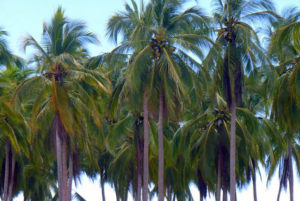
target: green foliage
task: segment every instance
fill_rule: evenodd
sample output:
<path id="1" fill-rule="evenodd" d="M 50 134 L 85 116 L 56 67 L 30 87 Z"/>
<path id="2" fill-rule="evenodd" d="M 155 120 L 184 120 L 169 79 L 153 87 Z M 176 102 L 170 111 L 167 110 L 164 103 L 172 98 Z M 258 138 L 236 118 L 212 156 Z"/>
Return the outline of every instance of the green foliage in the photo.
<path id="1" fill-rule="evenodd" d="M 98 43 L 96 36 L 87 30 L 84 23 L 68 19 L 60 6 L 49 23 L 44 23 L 41 43 L 30 35 L 23 41 L 24 50 L 30 47 L 36 50 L 29 62 L 33 68 L 28 69 L 24 60 L 12 54 L 8 47 L 5 30 L 0 29 L 0 154 L 1 200 L 7 186 L 12 186 L 12 196 L 22 192 L 25 200 L 58 200 L 60 189 L 56 183 L 62 178 L 56 178 L 59 171 L 55 163 L 57 125 L 61 126 L 59 135 L 66 146 L 66 160 L 67 173 L 78 179 L 83 172 L 93 179 L 100 175 L 101 185 L 108 182 L 114 189 L 119 200 L 127 200 L 129 191 L 135 198 L 138 194 L 138 180 L 143 168 L 149 168 L 149 186 L 150 198 L 158 193 L 158 140 L 164 141 L 164 195 L 167 200 L 192 200 L 191 183 L 196 185 L 203 200 L 210 193 L 214 194 L 222 190 L 224 197 L 229 191 L 230 120 L 232 116 L 230 110 L 234 99 L 238 104 L 236 108 L 236 185 L 241 188 L 251 182 L 260 171 L 259 166 L 267 169 L 269 182 L 279 166 L 280 188 L 293 185 L 291 161 L 295 161 L 298 173 L 300 173 L 299 121 L 300 110 L 300 13 L 297 8 L 289 8 L 282 15 L 278 14 L 271 0 L 213 0 L 214 12 L 210 17 L 200 7 L 185 7 L 186 0 L 150 0 L 147 4 L 133 0 L 124 5 L 124 10 L 114 14 L 107 22 L 107 35 L 117 46 L 110 52 L 90 58 L 86 47 L 86 43 Z M 146 96 L 148 101 L 149 119 L 149 167 L 142 167 L 144 137 L 142 136 L 144 125 L 143 100 Z M 163 98 L 163 138 L 158 139 L 159 99 L 161 93 Z M 4 164 L 8 161 L 17 168 L 5 185 L 6 168 Z M 73 195 L 73 200 L 85 200 L 76 191 Z M 256 31 L 259 25 L 264 25 L 263 32 Z M 260 43 L 263 36 L 266 43 Z"/>

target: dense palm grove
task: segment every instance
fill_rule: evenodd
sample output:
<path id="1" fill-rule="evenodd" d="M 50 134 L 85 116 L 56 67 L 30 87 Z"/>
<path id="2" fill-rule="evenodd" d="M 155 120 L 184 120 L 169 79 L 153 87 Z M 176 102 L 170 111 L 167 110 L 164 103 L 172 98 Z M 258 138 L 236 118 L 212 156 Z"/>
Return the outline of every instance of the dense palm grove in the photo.
<path id="1" fill-rule="evenodd" d="M 200 194 L 200 201 L 205 200 L 209 193 L 215 196 L 216 201 L 236 200 L 236 189 L 252 183 L 254 201 L 260 200 L 256 190 L 257 173 L 263 168 L 267 171 L 269 181 L 274 173 L 279 168 L 280 183 L 277 201 L 282 189 L 289 187 L 290 200 L 293 201 L 294 171 L 300 173 L 300 148 L 299 143 L 300 123 L 300 11 L 296 8 L 291 8 L 282 13 L 276 11 L 271 0 L 214 0 L 214 11 L 208 16 L 202 9 L 195 7 L 184 9 L 185 0 L 151 0 L 146 3 L 132 0 L 123 10 L 111 16 L 107 24 L 107 36 L 118 45 L 113 51 L 94 57 L 89 56 L 85 45 L 98 42 L 96 36 L 87 30 L 85 24 L 66 18 L 62 8 L 58 8 L 52 19 L 43 25 L 42 41 L 28 35 L 23 42 L 24 49 L 31 48 L 35 50 L 29 62 L 12 54 L 8 47 L 5 30 L 0 29 L 0 124 L 1 200 L 10 201 L 19 193 L 23 193 L 25 201 L 51 200 L 68 201 L 72 199 L 84 200 L 72 188 L 72 182 L 78 183 L 83 172 L 93 179 L 99 174 L 103 201 L 105 201 L 105 184 L 110 184 L 114 189 L 117 201 L 127 201 L 129 192 L 137 201 L 149 201 L 156 195 L 159 201 L 192 200 L 191 185 L 196 185 Z"/>

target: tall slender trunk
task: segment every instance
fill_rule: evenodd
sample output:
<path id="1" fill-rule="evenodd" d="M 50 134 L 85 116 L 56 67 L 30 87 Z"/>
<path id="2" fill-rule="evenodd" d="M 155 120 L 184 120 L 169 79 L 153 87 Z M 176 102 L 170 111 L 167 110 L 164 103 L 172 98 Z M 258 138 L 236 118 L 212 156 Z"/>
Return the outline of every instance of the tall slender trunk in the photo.
<path id="1" fill-rule="evenodd" d="M 62 163 L 61 144 L 61 140 L 59 134 L 59 130 L 58 119 L 57 116 L 55 121 L 56 133 L 56 148 L 57 164 L 57 168 L 58 192 L 59 201 L 64 201 L 63 196 L 63 172 Z"/>
<path id="2" fill-rule="evenodd" d="M 104 182 L 104 175 L 103 170 L 100 170 L 100 181 L 101 189 L 102 197 L 102 201 L 106 201 L 105 195 Z"/>
<path id="3" fill-rule="evenodd" d="M 126 185 L 125 198 L 125 200 L 123 201 L 128 201 L 128 197 L 129 187 L 130 183 L 129 185 L 129 180 L 128 183 Z"/>
<path id="4" fill-rule="evenodd" d="M 67 141 L 64 136 L 62 140 L 62 160 L 63 176 L 62 174 L 63 178 L 63 193 L 64 201 L 71 201 L 69 200 L 68 191 L 68 176 L 67 159 Z"/>
<path id="5" fill-rule="evenodd" d="M 10 176 L 9 189 L 8 200 L 11 201 L 12 201 L 13 195 L 14 180 L 15 166 L 16 162 L 15 164 L 15 159 L 12 152 L 11 153 L 11 172 Z"/>
<path id="6" fill-rule="evenodd" d="M 293 190 L 294 186 L 293 175 L 292 157 L 292 147 L 291 142 L 289 142 L 288 147 L 288 158 L 289 162 L 288 160 L 289 165 L 288 163 L 289 169 L 289 183 L 290 197 L 290 201 L 294 201 L 294 194 Z"/>
<path id="7" fill-rule="evenodd" d="M 216 201 L 220 201 L 221 193 L 221 151 L 219 147 L 218 159 L 217 170 L 217 188 L 216 197 Z"/>
<path id="8" fill-rule="evenodd" d="M 141 176 L 142 172 L 141 174 L 141 142 L 139 130 L 138 125 L 136 125 L 136 131 L 137 147 L 137 189 L 136 196 L 135 200 L 138 201 L 142 200 L 141 199 L 141 187 L 142 183 L 141 178 L 142 180 Z"/>
<path id="9" fill-rule="evenodd" d="M 139 201 L 141 200 L 141 192 L 142 178 L 140 173 L 138 173 L 137 178 L 137 190 L 136 199 L 134 200 Z"/>
<path id="10" fill-rule="evenodd" d="M 72 189 L 73 173 L 73 157 L 71 152 L 70 150 L 69 159 L 69 170 L 68 185 L 68 200 L 71 201 L 72 195 Z"/>
<path id="11" fill-rule="evenodd" d="M 172 201 L 175 201 L 176 197 L 174 192 L 173 194 L 173 198 Z"/>
<path id="12" fill-rule="evenodd" d="M 223 201 L 227 201 L 227 187 L 228 186 L 224 185 L 223 190 Z"/>
<path id="13" fill-rule="evenodd" d="M 117 191 L 116 189 L 115 191 L 116 197 L 116 201 L 120 201 L 120 196 L 118 192 Z"/>
<path id="14" fill-rule="evenodd" d="M 167 183 L 168 188 L 167 186 L 166 188 L 167 200 L 168 201 L 172 201 L 171 193 L 171 189 L 168 185 Z"/>
<path id="15" fill-rule="evenodd" d="M 277 201 L 281 200 L 280 199 L 280 196 L 283 183 L 282 184 L 282 179 L 280 179 L 279 189 L 277 197 Z"/>
<path id="16" fill-rule="evenodd" d="M 164 90 L 160 89 L 159 100 L 159 111 L 158 130 L 158 143 L 159 155 L 158 174 L 158 201 L 163 201 L 164 199 L 164 158 L 163 136 L 163 91 Z"/>
<path id="17" fill-rule="evenodd" d="M 236 178 L 235 169 L 236 163 L 235 159 L 236 151 L 236 112 L 236 102 L 234 97 L 232 100 L 231 108 L 230 106 L 231 113 L 231 117 L 230 136 L 230 201 L 235 201 L 236 199 L 235 194 L 236 196 Z"/>
<path id="18" fill-rule="evenodd" d="M 252 176 L 253 190 L 254 201 L 258 201 L 257 199 L 257 195 L 256 180 L 256 172 L 253 158 L 252 160 L 253 168 Z"/>
<path id="19" fill-rule="evenodd" d="M 148 119 L 148 101 L 146 92 L 144 92 L 143 99 L 143 103 L 144 119 L 143 124 L 144 122 L 144 139 L 143 158 L 143 201 L 148 201 L 148 186 L 149 168 L 149 163 L 148 159 L 149 155 L 149 138 Z"/>
<path id="20" fill-rule="evenodd" d="M 4 195 L 3 200 L 6 201 L 7 201 L 8 195 L 9 178 L 9 167 L 10 159 L 9 161 L 10 155 L 10 146 L 9 141 L 10 140 L 6 139 L 5 150 L 5 170 L 4 187 Z"/>

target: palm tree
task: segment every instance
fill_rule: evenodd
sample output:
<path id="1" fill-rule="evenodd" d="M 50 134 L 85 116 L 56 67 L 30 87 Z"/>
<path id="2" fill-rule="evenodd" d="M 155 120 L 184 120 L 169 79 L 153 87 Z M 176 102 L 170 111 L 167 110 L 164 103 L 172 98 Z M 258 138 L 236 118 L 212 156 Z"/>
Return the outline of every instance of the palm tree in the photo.
<path id="1" fill-rule="evenodd" d="M 6 70 L 1 72 L 0 77 L 0 81 L 1 85 L 0 90 L 0 101 L 1 109 L 0 113 L 1 117 L 0 129 L 1 137 L 1 142 L 5 142 L 2 147 L 5 147 L 2 163 L 2 172 L 1 176 L 4 182 L 2 183 L 1 190 L 3 194 L 3 200 L 7 201 L 11 201 L 16 192 L 16 186 L 20 183 L 21 179 L 19 179 L 20 169 L 22 165 L 21 159 L 29 156 L 29 142 L 28 138 L 30 131 L 28 127 L 25 119 L 21 113 L 14 107 L 14 94 L 16 86 L 21 83 L 30 75 L 31 71 L 29 70 L 21 70 L 16 67 L 11 67 Z"/>
<path id="2" fill-rule="evenodd" d="M 262 49 L 255 31 L 248 23 L 252 22 L 256 19 L 266 19 L 273 17 L 273 4 L 269 1 L 263 1 L 257 0 L 249 1 L 239 0 L 237 1 L 225 0 L 223 1 L 214 1 L 215 7 L 214 19 L 219 30 L 216 44 L 220 46 L 214 49 L 214 51 L 209 52 L 204 63 L 210 67 L 216 66 L 222 69 L 223 96 L 226 97 L 227 106 L 231 113 L 230 140 L 230 200 L 234 201 L 236 198 L 236 137 L 235 139 L 236 127 L 235 123 L 236 115 L 236 107 L 242 105 L 242 91 L 244 72 L 243 68 L 249 71 L 259 65 L 264 64 L 267 58 Z M 212 57 L 215 57 L 215 49 L 219 49 L 219 54 L 217 54 L 217 58 L 212 63 Z M 224 55 L 223 57 L 219 55 Z"/>
<path id="3" fill-rule="evenodd" d="M 58 196 L 60 201 L 71 201 L 72 179 L 75 175 L 74 168 L 74 152 L 78 146 L 88 146 L 84 140 L 89 131 L 86 126 L 90 116 L 92 116 L 95 124 L 101 127 L 101 119 L 94 101 L 89 94 L 87 88 L 93 88 L 94 91 L 101 92 L 108 92 L 108 88 L 109 84 L 101 74 L 83 68 L 80 62 L 86 57 L 86 51 L 82 46 L 87 42 L 96 42 L 95 36 L 91 33 L 86 31 L 85 25 L 81 23 L 70 21 L 64 17 L 64 11 L 59 6 L 50 24 L 44 24 L 43 37 L 43 47 L 31 36 L 25 39 L 24 44 L 24 48 L 32 46 L 38 51 L 34 56 L 34 60 L 38 67 L 38 71 L 37 75 L 29 79 L 19 87 L 16 97 L 18 101 L 26 101 L 29 97 L 33 104 L 31 124 L 34 133 L 46 134 L 50 131 L 55 143 L 55 148 L 57 164 Z M 49 125 L 49 119 L 53 120 Z"/>
<path id="4" fill-rule="evenodd" d="M 299 74 L 300 64 L 299 60 L 300 50 L 299 36 L 300 30 L 300 22 L 299 20 L 300 12 L 293 8 L 288 10 L 287 10 L 279 20 L 273 24 L 276 29 L 270 40 L 269 50 L 274 59 L 279 65 L 274 68 L 274 74 L 277 79 L 272 91 L 274 91 L 272 110 L 272 117 L 279 125 L 279 129 L 281 133 L 281 136 L 285 143 L 280 148 L 280 145 L 275 146 L 278 150 L 282 150 L 282 152 L 274 152 L 274 160 L 270 161 L 270 172 L 269 177 L 272 175 L 277 164 L 280 163 L 280 185 L 277 200 L 279 200 L 282 186 L 286 188 L 287 181 L 289 182 L 290 200 L 294 200 L 293 190 L 294 186 L 292 160 L 295 159 L 297 166 L 299 163 L 299 155 L 296 141 L 295 143 L 296 136 L 299 131 L 299 124 L 295 122 L 300 114 L 299 100 L 300 100 L 298 82 L 299 84 Z"/>
<path id="5" fill-rule="evenodd" d="M 7 36 L 7 32 L 1 29 L 3 28 L 0 28 L 0 29 L 0 64 L 1 68 L 4 64 L 5 67 L 9 67 L 12 60 L 13 60 L 13 56 L 10 51 L 8 47 L 7 42 L 5 38 Z"/>
<path id="6" fill-rule="evenodd" d="M 108 27 L 110 37 L 116 40 L 118 35 L 121 31 L 125 39 L 120 46 L 113 51 L 122 51 L 130 49 L 135 50 L 129 60 L 129 65 L 127 71 L 126 81 L 131 89 L 137 89 L 143 92 L 145 123 L 144 141 L 145 145 L 144 149 L 144 153 L 147 153 L 147 117 L 148 111 L 146 102 L 150 97 L 154 98 L 152 102 L 160 106 L 158 110 L 153 108 L 152 113 L 158 113 L 159 168 L 158 195 L 160 201 L 163 200 L 164 193 L 163 188 L 164 184 L 163 179 L 164 164 L 163 143 L 163 122 L 176 114 L 174 107 L 179 101 L 179 97 L 187 93 L 187 84 L 191 84 L 192 76 L 188 74 L 192 72 L 191 66 L 199 67 L 199 64 L 191 57 L 185 53 L 185 49 L 201 54 L 201 51 L 198 45 L 208 44 L 209 39 L 195 31 L 196 28 L 201 28 L 206 27 L 205 23 L 206 17 L 195 8 L 191 8 L 181 12 L 179 11 L 184 1 L 168 1 L 152 0 L 144 9 L 143 2 L 139 12 L 135 2 L 132 1 L 134 9 L 126 4 L 126 12 L 118 14 L 110 19 Z M 144 192 L 143 197 L 146 201 L 148 181 L 145 181 L 148 177 L 144 174 Z M 144 156 L 144 168 L 148 168 L 146 154 Z"/>
<path id="7" fill-rule="evenodd" d="M 6 38 L 5 37 L 7 36 L 7 32 L 5 31 L 0 27 L 0 66 L 1 68 L 4 67 L 8 69 L 9 68 L 15 68 L 13 67 L 23 68 L 24 66 L 24 60 L 21 58 L 11 53 L 7 44 Z"/>
<path id="8" fill-rule="evenodd" d="M 142 47 L 147 45 L 148 41 L 147 39 L 151 37 L 152 33 L 150 32 L 149 27 L 151 24 L 151 9 L 150 5 L 145 6 L 142 0 L 141 5 L 140 11 L 135 1 L 131 1 L 132 7 L 125 3 L 126 12 L 122 12 L 118 13 L 110 18 L 108 24 L 108 33 L 111 39 L 118 43 L 118 33 L 122 31 L 123 37 L 122 45 L 116 48 L 113 53 L 121 51 L 125 49 L 136 48 L 137 53 Z M 143 122 L 144 132 L 143 159 L 143 196 L 143 201 L 147 201 L 148 199 L 149 167 L 148 163 L 149 151 L 149 145 L 148 110 L 148 99 L 150 98 L 148 90 L 149 86 L 145 85 L 140 87 L 139 86 L 140 92 L 144 94 L 142 98 L 143 102 L 143 113 L 144 120 Z M 121 94 L 127 93 L 127 97 L 129 94 L 125 91 L 129 91 L 133 87 L 128 84 L 122 84 L 123 92 Z M 130 78 L 128 76 L 130 70 L 126 70 L 127 74 L 126 82 L 129 83 Z M 136 83 L 140 83 L 139 79 L 135 78 L 136 82 L 134 88 L 138 88 Z M 148 63 L 142 65 L 146 67 L 152 64 Z M 141 40 L 142 37 L 146 38 L 146 40 Z M 137 200 L 140 200 L 139 196 L 137 196 Z M 147 74 L 145 71 L 143 75 Z M 136 72 L 132 72 L 131 75 Z M 144 76 L 144 79 L 148 79 Z"/>

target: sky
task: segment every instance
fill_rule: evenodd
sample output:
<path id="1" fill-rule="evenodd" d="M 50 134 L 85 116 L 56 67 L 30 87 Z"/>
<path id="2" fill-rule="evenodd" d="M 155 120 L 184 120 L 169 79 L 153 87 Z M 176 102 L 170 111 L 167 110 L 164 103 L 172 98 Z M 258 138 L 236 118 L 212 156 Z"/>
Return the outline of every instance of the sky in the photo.
<path id="1" fill-rule="evenodd" d="M 126 0 L 50 0 L 0 0 L 0 27 L 8 32 L 8 38 L 9 46 L 13 53 L 26 58 L 30 58 L 32 51 L 23 52 L 22 42 L 26 36 L 31 35 L 39 41 L 42 33 L 43 22 L 49 22 L 59 5 L 65 10 L 65 14 L 68 18 L 82 21 L 86 23 L 89 31 L 94 32 L 100 41 L 100 44 L 95 44 L 88 46 L 91 55 L 97 55 L 112 50 L 115 46 L 106 36 L 106 24 L 109 18 L 118 11 L 123 11 Z M 97 201 L 101 200 L 101 195 L 99 178 L 96 178 L 93 182 L 83 175 L 81 179 L 81 184 L 74 188 L 72 192 L 77 192 L 83 196 L 87 201 Z M 258 182 L 258 197 L 259 201 L 272 200 L 276 200 L 279 184 L 278 173 L 275 173 L 274 177 L 267 187 L 266 185 L 265 174 L 262 167 L 262 180 Z M 248 200 L 252 200 L 252 184 L 237 192 L 237 200 L 241 201 Z M 276 6 L 279 10 L 289 6 L 300 6 L 300 0 L 274 0 Z M 115 200 L 114 192 L 108 184 L 105 188 L 107 200 L 111 201 Z M 295 199 L 300 198 L 300 191 L 298 190 L 300 186 L 299 175 L 295 174 Z M 210 0 L 197 0 L 199 6 L 209 11 L 211 7 Z M 195 200 L 199 200 L 199 193 L 193 185 L 192 190 Z M 282 192 L 281 199 L 284 201 L 289 199 L 288 193 Z M 196 5 L 196 1 L 192 1 L 191 5 Z M 21 194 L 16 200 L 22 200 Z M 209 201 L 214 199 L 212 196 Z"/>

